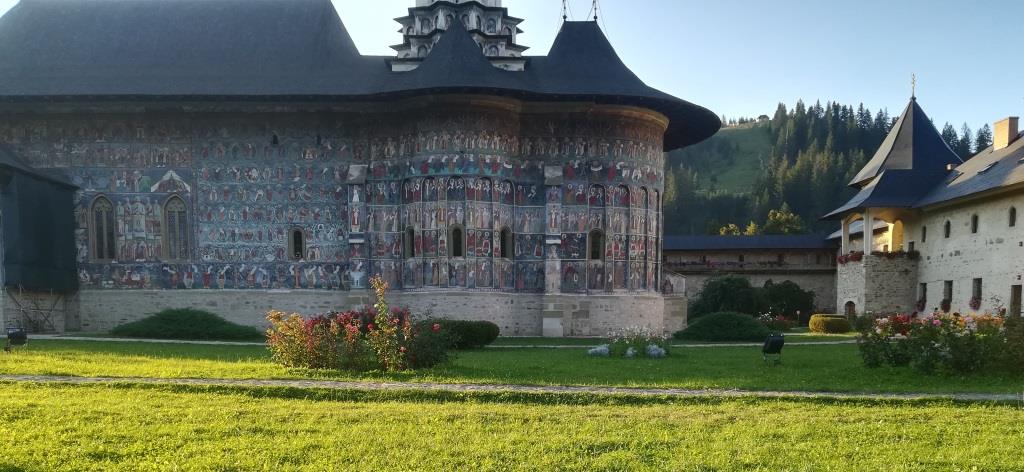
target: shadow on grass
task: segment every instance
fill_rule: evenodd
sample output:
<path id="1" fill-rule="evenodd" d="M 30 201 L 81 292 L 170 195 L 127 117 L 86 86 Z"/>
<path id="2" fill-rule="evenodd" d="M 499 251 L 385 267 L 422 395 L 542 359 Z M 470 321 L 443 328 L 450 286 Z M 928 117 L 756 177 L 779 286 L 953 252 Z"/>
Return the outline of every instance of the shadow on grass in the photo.
<path id="1" fill-rule="evenodd" d="M 485 391 L 464 391 L 401 389 L 375 390 L 317 388 L 273 386 L 165 385 L 125 382 L 107 384 L 23 384 L 38 388 L 59 387 L 70 389 L 110 389 L 126 392 L 160 392 L 180 394 L 209 394 L 247 397 L 254 399 L 298 400 L 316 402 L 385 403 L 389 402 L 435 404 L 452 403 L 539 406 L 622 406 L 758 404 L 802 404 L 822 406 L 878 406 L 925 407 L 978 404 L 976 402 L 951 399 L 887 399 L 811 397 L 699 396 L 687 397 L 668 395 L 572 392 L 556 393 L 547 392 Z M 990 405 L 1005 404 L 1010 406 L 1014 402 L 984 402 Z"/>

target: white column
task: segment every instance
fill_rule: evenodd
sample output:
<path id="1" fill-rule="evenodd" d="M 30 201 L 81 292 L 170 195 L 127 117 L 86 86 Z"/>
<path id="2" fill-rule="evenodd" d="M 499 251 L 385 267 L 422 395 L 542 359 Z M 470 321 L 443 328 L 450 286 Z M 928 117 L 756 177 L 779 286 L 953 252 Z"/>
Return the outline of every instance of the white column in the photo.
<path id="1" fill-rule="evenodd" d="M 874 223 L 873 216 L 870 209 L 866 209 L 864 213 L 863 224 L 863 251 L 865 255 L 869 255 L 873 249 L 873 229 Z"/>

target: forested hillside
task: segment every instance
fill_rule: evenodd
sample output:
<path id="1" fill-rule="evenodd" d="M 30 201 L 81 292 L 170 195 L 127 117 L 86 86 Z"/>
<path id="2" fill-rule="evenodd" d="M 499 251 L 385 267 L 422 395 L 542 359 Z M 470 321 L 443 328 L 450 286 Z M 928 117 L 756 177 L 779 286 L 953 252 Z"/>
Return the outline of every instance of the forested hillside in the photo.
<path id="1" fill-rule="evenodd" d="M 896 118 L 886 110 L 873 112 L 862 105 L 856 107 L 837 103 L 806 105 L 801 100 L 791 110 L 781 103 L 771 117 L 733 120 L 715 136 L 700 144 L 669 154 L 665 198 L 666 234 L 717 234 L 831 231 L 837 225 L 833 222 L 821 222 L 819 218 L 846 201 L 854 192 L 846 185 L 881 144 Z M 983 149 L 991 143 L 991 132 L 987 124 L 975 134 L 964 124 L 959 133 L 948 122 L 940 132 L 952 149 L 966 159 L 977 149 Z M 786 217 L 788 224 L 777 224 L 776 217 Z"/>

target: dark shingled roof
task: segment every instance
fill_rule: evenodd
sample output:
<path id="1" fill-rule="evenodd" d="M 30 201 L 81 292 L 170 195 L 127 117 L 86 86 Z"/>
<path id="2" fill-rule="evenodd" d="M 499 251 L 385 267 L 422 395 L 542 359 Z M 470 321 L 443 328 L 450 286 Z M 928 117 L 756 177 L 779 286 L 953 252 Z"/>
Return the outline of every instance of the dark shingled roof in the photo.
<path id="1" fill-rule="evenodd" d="M 910 102 L 874 156 L 861 170 L 849 185 L 858 188 L 859 192 L 846 203 L 823 218 L 839 218 L 849 213 L 867 208 L 912 208 L 948 175 L 947 165 L 958 165 L 963 162 L 946 144 L 930 120 L 918 104 L 915 97 Z"/>
<path id="2" fill-rule="evenodd" d="M 564 22 L 548 57 L 529 57 L 526 72 L 509 72 L 491 67 L 463 27 L 457 21 L 415 72 L 391 72 L 386 57 L 360 55 L 330 0 L 22 0 L 0 19 L 0 100 L 143 99 L 349 100 L 386 99 L 429 93 L 485 93 L 538 101 L 587 101 L 643 107 L 663 113 L 671 120 L 664 142 L 667 151 L 707 139 L 721 127 L 720 119 L 711 111 L 648 87 L 624 65 L 595 21 Z"/>
<path id="3" fill-rule="evenodd" d="M 827 239 L 827 235 L 817 234 L 808 235 L 773 235 L 739 236 L 692 235 L 682 236 L 664 236 L 663 251 L 699 251 L 722 250 L 768 250 L 791 249 L 831 249 L 836 247 L 835 243 Z"/>
<path id="4" fill-rule="evenodd" d="M 1015 141 L 1008 146 L 999 150 L 990 147 L 980 152 L 960 166 L 946 179 L 942 181 L 915 205 L 923 207 L 1024 183 L 1024 139 L 1019 138 L 1023 135 L 1018 135 Z"/>

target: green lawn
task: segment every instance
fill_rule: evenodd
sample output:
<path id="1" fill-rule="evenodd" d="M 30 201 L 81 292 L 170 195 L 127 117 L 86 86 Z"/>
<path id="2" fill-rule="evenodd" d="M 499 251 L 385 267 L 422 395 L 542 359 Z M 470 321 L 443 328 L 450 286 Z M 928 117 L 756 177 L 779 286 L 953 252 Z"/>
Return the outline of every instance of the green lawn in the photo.
<path id="1" fill-rule="evenodd" d="M 261 388 L 242 389 L 183 387 L 103 386 L 49 386 L 6 384 L 0 397 L 0 470 L 644 470 L 702 471 L 723 470 L 874 470 L 897 471 L 958 470 L 1024 470 L 1024 411 L 1013 406 L 952 404 L 939 402 L 836 402 L 777 400 L 683 400 L 567 395 L 525 395 L 513 396 L 332 392 Z"/>
<path id="2" fill-rule="evenodd" d="M 342 372 L 315 372 L 285 369 L 272 363 L 265 348 L 257 346 L 219 346 L 82 341 L 33 341 L 26 349 L 0 356 L 0 374 L 40 374 L 47 375 L 198 378 L 303 378 L 370 379 L 459 383 L 507 383 L 511 384 L 753 389 L 861 392 L 975 392 L 1014 393 L 1024 391 L 1024 378 L 993 374 L 960 377 L 922 376 L 907 368 L 866 369 L 862 366 L 855 345 L 792 346 L 785 348 L 783 365 L 772 367 L 764 365 L 757 347 L 698 347 L 674 349 L 671 357 L 663 360 L 589 358 L 582 349 L 491 349 L 458 353 L 453 361 L 433 369 L 402 374 L 357 374 Z"/>

